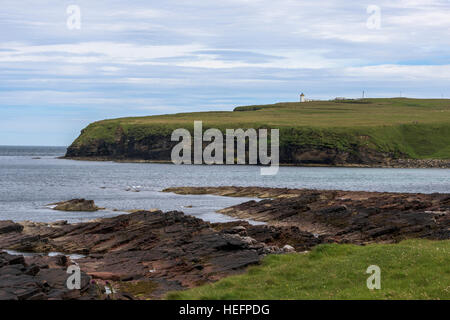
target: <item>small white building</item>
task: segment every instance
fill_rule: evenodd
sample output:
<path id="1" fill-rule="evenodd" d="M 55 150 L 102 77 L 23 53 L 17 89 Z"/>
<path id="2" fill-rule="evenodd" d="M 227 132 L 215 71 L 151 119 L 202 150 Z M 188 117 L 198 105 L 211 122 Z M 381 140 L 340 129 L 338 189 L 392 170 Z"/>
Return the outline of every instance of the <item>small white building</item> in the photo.
<path id="1" fill-rule="evenodd" d="M 306 102 L 306 99 L 304 93 L 301 93 L 300 97 L 300 101 L 301 103 Z"/>

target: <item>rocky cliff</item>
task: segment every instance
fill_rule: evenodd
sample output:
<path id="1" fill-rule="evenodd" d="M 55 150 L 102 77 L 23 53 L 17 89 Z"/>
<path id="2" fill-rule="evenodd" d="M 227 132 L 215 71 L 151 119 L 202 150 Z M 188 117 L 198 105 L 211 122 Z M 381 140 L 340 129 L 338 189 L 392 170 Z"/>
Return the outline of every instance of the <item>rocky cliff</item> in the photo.
<path id="1" fill-rule="evenodd" d="M 88 144 L 73 144 L 67 149 L 66 158 L 73 158 L 97 160 L 128 160 L 171 161 L 171 154 L 172 148 L 178 143 L 170 141 L 170 136 L 151 135 L 139 140 L 133 138 L 125 135 L 119 135 L 115 141 L 110 142 L 103 140 L 95 140 Z M 392 154 L 379 152 L 375 150 L 356 145 L 350 150 L 341 150 L 337 148 L 324 146 L 298 146 L 286 144 L 280 147 L 280 163 L 284 164 L 325 165 L 389 165 L 393 158 Z"/>
<path id="2" fill-rule="evenodd" d="M 416 167 L 450 167 L 450 104 L 448 100 L 436 101 L 405 99 L 368 99 L 364 103 L 346 102 L 339 103 L 322 101 L 302 104 L 289 103 L 238 109 L 233 112 L 206 112 L 105 120 L 93 123 L 82 130 L 80 135 L 67 150 L 66 158 L 99 160 L 154 161 L 171 161 L 171 149 L 178 143 L 170 140 L 173 130 L 180 128 L 190 131 L 192 136 L 194 121 L 202 121 L 203 132 L 210 128 L 217 128 L 223 133 L 228 129 L 278 129 L 280 141 L 280 163 L 298 165 L 326 165 Z"/>
<path id="3" fill-rule="evenodd" d="M 384 152 L 356 143 L 345 148 L 323 145 L 302 145 L 285 143 L 280 146 L 280 164 L 289 165 L 310 165 L 388 167 L 431 168 L 450 168 L 450 160 L 442 159 L 410 159 L 407 155 L 396 152 Z M 124 133 L 120 133 L 115 136 L 115 140 L 109 141 L 102 139 L 95 139 L 87 143 L 73 143 L 67 150 L 65 158 L 84 160 L 142 161 L 171 162 L 171 150 L 178 142 L 172 142 L 169 135 L 149 135 L 142 139 L 137 139 Z"/>

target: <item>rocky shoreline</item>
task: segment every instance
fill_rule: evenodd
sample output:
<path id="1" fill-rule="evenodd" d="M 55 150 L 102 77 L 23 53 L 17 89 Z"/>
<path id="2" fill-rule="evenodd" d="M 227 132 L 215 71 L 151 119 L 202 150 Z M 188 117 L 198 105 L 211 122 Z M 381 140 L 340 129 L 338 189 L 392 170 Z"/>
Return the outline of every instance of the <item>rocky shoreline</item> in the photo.
<path id="1" fill-rule="evenodd" d="M 240 219 L 249 219 L 260 221 L 279 226 L 295 226 L 304 231 L 323 236 L 326 242 L 349 243 L 361 244 L 375 242 L 397 242 L 406 238 L 450 239 L 450 194 L 420 194 L 354 191 L 320 190 L 249 187 L 185 187 L 164 189 L 164 192 L 172 192 L 180 194 L 210 194 L 237 197 L 256 197 L 265 200 L 257 201 L 250 201 L 220 210 L 218 212 Z"/>
<path id="2" fill-rule="evenodd" d="M 65 285 L 68 276 L 66 270 L 70 263 L 66 256 L 49 257 L 45 256 L 25 257 L 18 255 L 12 255 L 4 252 L 0 252 L 0 300 L 34 300 L 53 299 L 57 300 L 72 299 L 89 298 L 93 299 L 97 297 L 90 286 L 90 279 L 83 271 L 81 274 L 81 290 L 69 290 Z"/>
<path id="3" fill-rule="evenodd" d="M 71 224 L 60 222 L 50 224 L 44 223 L 0 221 L 0 248 L 15 250 L 21 252 L 36 252 L 43 253 L 54 252 L 77 253 L 85 256 L 75 261 L 90 280 L 95 280 L 95 285 L 88 281 L 85 288 L 69 295 L 64 290 L 61 275 L 66 267 L 72 263 L 63 255 L 58 259 L 65 259 L 65 263 L 51 269 L 45 261 L 48 257 L 35 257 L 33 261 L 21 260 L 13 271 L 8 263 L 0 264 L 0 290 L 3 294 L 0 298 L 21 299 L 36 298 L 46 299 L 53 298 L 60 299 L 73 298 L 78 299 L 133 298 L 162 298 L 167 291 L 189 288 L 241 272 L 249 265 L 257 264 L 264 255 L 271 253 L 281 253 L 296 250 L 305 251 L 322 241 L 309 233 L 294 228 L 259 225 L 255 227 L 243 221 L 237 222 L 212 224 L 179 212 L 140 211 L 129 214 L 85 223 Z M 49 285 L 46 291 L 38 292 L 39 296 L 22 294 L 24 286 L 41 287 L 43 282 L 50 283 L 48 278 L 59 277 L 61 281 L 56 285 Z M 107 281 L 117 293 L 108 295 L 98 290 L 99 282 L 104 286 Z M 36 263 L 44 266 L 36 270 L 32 280 L 23 277 Z M 53 272 L 47 277 L 41 276 L 49 270 Z M 35 279 L 40 279 L 36 285 L 29 282 Z M 296 249 L 288 245 L 296 242 Z M 56 289 L 60 295 L 52 294 Z M 9 255 L 3 254 L 9 260 Z"/>
<path id="4" fill-rule="evenodd" d="M 241 219 L 264 221 L 266 225 L 250 225 L 246 220 L 226 223 L 209 223 L 178 211 L 164 212 L 158 210 L 142 211 L 82 223 L 68 224 L 64 221 L 47 223 L 0 221 L 0 248 L 35 253 L 63 252 L 67 254 L 77 253 L 84 255 L 75 261 L 64 255 L 53 257 L 38 255 L 30 257 L 15 256 L 5 253 L 0 253 L 0 299 L 160 299 L 169 291 L 190 288 L 242 272 L 250 265 L 258 264 L 265 255 L 307 251 L 318 244 L 329 243 L 352 243 L 361 245 L 374 242 L 393 243 L 410 238 L 423 238 L 437 240 L 450 239 L 450 194 L 413 194 L 243 187 L 183 187 L 163 190 L 183 194 L 212 194 L 224 196 L 256 197 L 264 200 L 247 202 L 219 211 L 225 214 Z M 83 273 L 83 287 L 79 290 L 68 290 L 65 286 L 66 268 L 74 263 L 78 264 Z M 104 286 L 111 288 L 109 294 Z"/>
<path id="5" fill-rule="evenodd" d="M 396 159 L 391 161 L 389 166 L 386 167 L 399 168 L 437 168 L 446 169 L 450 168 L 450 160 L 442 159 Z"/>
<path id="6" fill-rule="evenodd" d="M 286 163 L 281 162 L 279 166 L 311 167 L 336 167 L 359 168 L 396 168 L 423 169 L 427 168 L 444 169 L 450 169 L 450 160 L 444 159 L 395 159 L 387 158 L 380 162 L 366 163 L 324 163 L 316 162 L 308 163 L 310 162 Z M 143 158 L 127 158 L 107 156 L 66 156 L 58 157 L 62 159 L 84 161 L 109 161 L 121 163 L 153 163 L 172 164 L 172 161 L 167 159 L 163 160 L 157 160 L 155 159 L 151 160 Z"/>

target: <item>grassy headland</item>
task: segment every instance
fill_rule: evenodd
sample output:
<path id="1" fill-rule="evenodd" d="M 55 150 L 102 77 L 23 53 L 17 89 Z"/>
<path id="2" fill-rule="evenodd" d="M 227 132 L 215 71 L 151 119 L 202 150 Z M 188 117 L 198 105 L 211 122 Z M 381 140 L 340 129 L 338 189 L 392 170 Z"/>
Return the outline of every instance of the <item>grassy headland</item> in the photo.
<path id="1" fill-rule="evenodd" d="M 408 240 L 397 244 L 375 244 L 364 246 L 329 244 L 317 246 L 311 252 L 303 254 L 269 255 L 263 261 L 262 265 L 249 268 L 245 274 L 226 278 L 215 283 L 180 292 L 169 293 L 167 299 L 248 299 L 252 300 L 263 299 L 419 299 L 450 299 L 450 241 Z M 381 290 L 369 290 L 366 285 L 366 280 L 370 275 L 365 273 L 369 265 L 378 265 L 381 270 Z"/>
<path id="2" fill-rule="evenodd" d="M 279 128 L 282 153 L 286 163 L 296 162 L 296 150 L 333 150 L 346 153 L 351 156 L 363 149 L 371 152 L 387 154 L 393 158 L 426 159 L 450 159 L 450 99 L 431 99 L 427 100 L 398 98 L 335 101 L 318 101 L 303 103 L 280 103 L 269 105 L 238 107 L 232 112 L 205 112 L 187 113 L 142 117 L 135 117 L 105 120 L 93 123 L 85 128 L 69 149 L 73 151 L 69 156 L 84 156 L 83 151 L 90 146 L 102 144 L 111 145 L 117 144 L 122 135 L 134 144 L 131 149 L 140 144 L 144 145 L 159 138 L 167 139 L 175 128 L 185 128 L 192 131 L 194 120 L 203 120 L 203 129 L 218 128 L 222 130 L 229 128 Z M 107 155 L 116 147 L 112 147 L 101 155 Z M 89 156 L 95 155 L 96 151 L 91 149 Z M 122 154 L 125 158 L 132 155 Z"/>

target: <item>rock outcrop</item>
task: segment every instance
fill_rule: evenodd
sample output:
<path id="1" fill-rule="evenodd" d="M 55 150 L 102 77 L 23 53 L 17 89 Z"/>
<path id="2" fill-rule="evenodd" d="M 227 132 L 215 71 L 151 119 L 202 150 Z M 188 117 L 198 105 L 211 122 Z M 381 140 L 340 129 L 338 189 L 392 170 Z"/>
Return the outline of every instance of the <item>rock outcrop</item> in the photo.
<path id="1" fill-rule="evenodd" d="M 161 298 L 167 291 L 189 288 L 241 272 L 248 266 L 256 264 L 267 254 L 276 254 L 306 251 L 321 243 L 346 243 L 363 244 L 375 242 L 393 243 L 407 238 L 450 239 L 450 194 L 406 194 L 317 190 L 223 187 L 212 188 L 187 188 L 169 189 L 181 193 L 209 193 L 233 196 L 248 196 L 264 198 L 260 201 L 250 201 L 220 211 L 231 216 L 268 222 L 264 225 L 251 225 L 247 222 L 209 223 L 181 212 L 143 211 L 83 223 L 71 224 L 62 221 L 49 224 L 45 223 L 0 221 L 0 248 L 34 253 L 63 252 L 67 254 L 80 254 L 84 256 L 76 260 L 84 275 L 83 290 L 67 291 L 63 285 L 68 276 L 65 268 L 71 263 L 65 255 L 57 258 L 43 257 L 19 257 L 6 254 L 0 255 L 0 299 L 96 299 Z M 111 287 L 111 294 L 99 289 L 106 285 Z M 98 284 L 92 284 L 89 279 L 95 280 Z"/>
<path id="2" fill-rule="evenodd" d="M 202 188 L 189 187 L 165 189 L 167 192 L 203 194 L 208 193 L 227 196 L 246 196 L 264 198 L 260 201 L 250 201 L 218 211 L 231 217 L 267 222 L 273 225 L 284 226 L 295 226 L 304 231 L 321 236 L 327 242 L 351 243 L 394 242 L 409 238 L 450 239 L 450 194 L 413 194 L 320 190 L 263 188 L 257 187 L 220 187 Z"/>
<path id="3" fill-rule="evenodd" d="M 213 281 L 228 275 L 242 272 L 246 266 L 258 263 L 265 254 L 284 252 L 279 248 L 289 244 L 301 251 L 307 250 L 321 241 L 308 232 L 302 232 L 296 228 L 261 226 L 252 226 L 245 222 L 235 222 L 227 224 L 211 224 L 190 216 L 186 216 L 182 212 L 140 211 L 129 214 L 90 222 L 74 224 L 57 224 L 23 223 L 23 230 L 16 229 L 0 235 L 0 248 L 9 249 L 24 252 L 51 252 L 78 253 L 86 256 L 77 261 L 83 272 L 95 279 L 112 282 L 119 293 L 122 287 L 130 288 L 130 284 L 137 283 L 152 288 L 151 292 L 146 292 L 145 297 L 159 297 L 169 290 L 174 290 L 192 287 L 202 283 Z"/>
<path id="4" fill-rule="evenodd" d="M 207 194 L 214 195 L 232 197 L 248 197 L 265 199 L 266 198 L 286 198 L 299 196 L 304 191 L 301 189 L 275 188 L 265 187 L 254 187 L 224 186 L 219 187 L 173 187 L 162 190 L 162 192 L 166 192 L 179 194 L 184 195 L 203 195 Z"/>
<path id="5" fill-rule="evenodd" d="M 84 211 L 91 212 L 103 209 L 96 206 L 93 200 L 77 199 L 71 199 L 73 200 L 64 201 L 51 204 L 52 205 L 54 205 L 53 210 L 66 211 Z"/>
<path id="6" fill-rule="evenodd" d="M 77 299 L 97 299 L 102 298 L 91 284 L 90 277 L 83 272 L 81 274 L 80 290 L 69 290 L 66 285 L 68 275 L 66 271 L 71 262 L 64 256 L 47 257 L 39 256 L 25 258 L 19 255 L 11 255 L 0 251 L 0 300 L 43 300 L 52 299 L 56 300 Z"/>
<path id="7" fill-rule="evenodd" d="M 14 221 L 8 220 L 6 221 L 0 221 L 0 234 L 8 233 L 13 232 L 18 232 L 22 231 L 24 227 L 22 225 L 12 222 Z"/>

